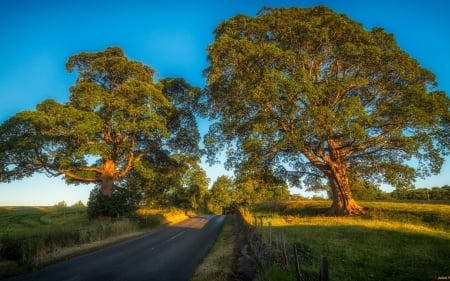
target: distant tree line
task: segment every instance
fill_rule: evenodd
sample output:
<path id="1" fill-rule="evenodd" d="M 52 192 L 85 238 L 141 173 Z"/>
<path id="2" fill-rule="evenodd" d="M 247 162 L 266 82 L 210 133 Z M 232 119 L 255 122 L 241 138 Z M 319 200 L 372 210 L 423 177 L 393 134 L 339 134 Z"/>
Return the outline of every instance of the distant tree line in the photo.
<path id="1" fill-rule="evenodd" d="M 374 185 L 364 185 L 354 184 L 352 187 L 352 191 L 354 195 L 355 199 L 363 201 L 386 200 L 450 200 L 450 185 L 445 185 L 441 187 L 423 188 L 419 188 L 397 189 L 391 192 L 387 192 Z M 329 191 L 327 194 L 328 199 L 331 199 L 331 195 Z M 320 197 L 316 197 L 312 199 L 320 199 Z"/>
<path id="2" fill-rule="evenodd" d="M 422 188 L 405 190 L 396 190 L 391 193 L 392 198 L 402 200 L 450 200 L 450 185 L 445 185 L 441 187 L 433 187 L 430 189 L 426 188 Z"/>

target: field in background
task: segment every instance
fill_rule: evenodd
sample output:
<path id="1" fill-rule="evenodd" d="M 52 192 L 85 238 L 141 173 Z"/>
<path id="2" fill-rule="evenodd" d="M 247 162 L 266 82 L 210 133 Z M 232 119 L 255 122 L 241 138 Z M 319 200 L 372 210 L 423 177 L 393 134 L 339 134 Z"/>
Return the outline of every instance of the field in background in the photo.
<path id="1" fill-rule="evenodd" d="M 320 255 L 328 257 L 330 280 L 437 280 L 450 275 L 450 204 L 409 203 L 397 202 L 360 202 L 366 209 L 366 214 L 362 216 L 344 217 L 326 217 L 321 215 L 332 203 L 328 201 L 305 201 L 268 202 L 255 206 L 246 216 L 246 220 L 253 224 L 256 216 L 258 224 L 262 220 L 264 226 L 261 231 L 266 232 L 270 221 L 272 239 L 282 235 L 286 236 L 289 241 L 298 245 L 302 248 L 309 259 L 301 265 L 304 276 L 317 281 Z M 295 275 L 284 270 L 274 265 L 259 280 L 295 280 Z"/>
<path id="2" fill-rule="evenodd" d="M 85 245 L 110 238 L 132 233 L 138 234 L 148 228 L 175 223 L 188 218 L 189 214 L 182 210 L 169 210 L 141 208 L 135 218 L 104 218 L 89 220 L 84 207 L 0 207 L 0 278 L 21 273 L 65 257 L 60 255 L 55 256 L 56 251 L 71 256 L 73 252 L 66 253 L 60 250 L 72 247 L 76 251 L 79 245 Z"/>

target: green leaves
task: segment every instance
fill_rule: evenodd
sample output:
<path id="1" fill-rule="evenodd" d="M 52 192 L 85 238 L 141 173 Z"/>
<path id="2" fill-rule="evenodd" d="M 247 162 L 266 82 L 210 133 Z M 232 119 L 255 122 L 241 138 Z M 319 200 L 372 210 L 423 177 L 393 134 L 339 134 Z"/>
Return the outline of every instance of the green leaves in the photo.
<path id="1" fill-rule="evenodd" d="M 185 153 L 199 157 L 201 152 L 198 148 L 198 131 L 193 114 L 199 90 L 192 87 L 182 79 L 169 79 L 163 83 L 153 84 L 154 70 L 140 62 L 128 60 L 122 50 L 117 47 L 109 47 L 105 51 L 93 53 L 81 53 L 70 57 L 66 65 L 67 71 L 78 71 L 78 78 L 70 90 L 69 103 L 59 103 L 53 100 L 46 100 L 36 106 L 36 110 L 19 113 L 0 127 L 0 154 L 2 158 L 0 165 L 0 180 L 4 181 L 29 176 L 35 172 L 44 172 L 52 176 L 63 175 L 72 183 L 81 182 L 109 182 L 109 188 L 113 188 L 111 183 L 126 176 L 134 167 L 146 178 L 152 177 L 152 173 L 138 162 L 146 155 L 154 151 L 171 150 L 175 153 Z"/>
<path id="2" fill-rule="evenodd" d="M 440 156 L 449 152 L 449 100 L 445 93 L 431 92 L 436 83 L 431 72 L 421 67 L 419 63 L 398 47 L 392 34 L 387 34 L 381 27 L 366 31 L 362 25 L 323 6 L 304 9 L 297 8 L 281 9 L 264 8 L 255 18 L 239 15 L 220 24 L 215 31 L 215 40 L 208 48 L 209 66 L 205 72 L 207 79 L 207 86 L 204 94 L 211 118 L 217 122 L 212 129 L 206 144 L 215 149 L 226 143 L 237 152 L 231 159 L 257 159 L 252 157 L 271 159 L 268 163 L 294 167 L 308 178 L 309 165 L 314 164 L 324 176 L 334 172 L 324 170 L 333 165 L 343 165 L 349 169 L 360 169 L 380 180 L 398 186 L 407 185 L 418 175 L 438 172 L 442 162 Z M 415 158 L 420 161 L 418 173 L 413 173 L 405 161 Z M 318 173 L 311 173 L 313 180 Z M 310 163 L 304 162 L 306 156 Z"/>
<path id="3" fill-rule="evenodd" d="M 232 179 L 226 176 L 221 176 L 213 183 L 208 200 L 208 209 L 213 212 L 220 215 L 225 214 L 226 210 L 232 207 L 233 199 L 234 184 Z"/>

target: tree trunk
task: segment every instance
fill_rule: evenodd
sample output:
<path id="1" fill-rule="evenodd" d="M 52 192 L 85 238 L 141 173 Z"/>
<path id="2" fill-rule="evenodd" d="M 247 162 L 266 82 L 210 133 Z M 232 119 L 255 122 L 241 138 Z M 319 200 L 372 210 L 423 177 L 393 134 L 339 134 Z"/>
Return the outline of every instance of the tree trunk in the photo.
<path id="1" fill-rule="evenodd" d="M 103 195 L 109 197 L 111 197 L 113 193 L 115 188 L 114 181 L 115 165 L 114 161 L 110 160 L 105 160 L 105 162 L 103 166 L 103 171 L 101 175 L 100 176 L 101 182 L 101 186 L 100 190 Z"/>
<path id="2" fill-rule="evenodd" d="M 333 201 L 331 208 L 328 210 L 326 214 L 332 216 L 337 216 L 356 215 L 363 214 L 364 212 L 363 208 L 356 203 L 353 198 L 351 192 L 348 178 L 345 167 L 335 165 L 327 175 L 329 180 L 330 186 L 332 191 Z"/>

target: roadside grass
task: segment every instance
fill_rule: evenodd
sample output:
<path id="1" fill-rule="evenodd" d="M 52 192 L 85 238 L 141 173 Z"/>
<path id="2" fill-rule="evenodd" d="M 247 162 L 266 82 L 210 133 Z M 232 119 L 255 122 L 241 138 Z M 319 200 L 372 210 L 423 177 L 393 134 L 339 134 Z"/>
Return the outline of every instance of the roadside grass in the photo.
<path id="1" fill-rule="evenodd" d="M 446 277 L 450 275 L 450 233 L 449 229 L 450 215 L 450 205 L 442 204 L 409 203 L 399 202 L 359 202 L 366 210 L 366 214 L 362 216 L 342 217 L 327 217 L 320 215 L 332 203 L 328 201 L 306 201 L 268 202 L 255 206 L 251 214 L 246 217 L 247 222 L 254 222 L 254 216 L 258 217 L 258 224 L 262 220 L 265 226 L 270 222 L 272 226 L 272 237 L 281 236 L 282 232 L 291 243 L 299 245 L 306 250 L 309 260 L 301 265 L 304 276 L 317 281 L 320 256 L 328 257 L 330 280 L 436 280 L 440 277 Z M 295 280 L 295 276 L 282 270 L 278 266 L 274 266 L 258 280 L 275 280 L 273 276 L 280 280 Z M 267 227 L 263 227 L 262 231 L 266 231 Z"/>
<path id="2" fill-rule="evenodd" d="M 137 210 L 136 214 L 139 219 L 143 225 L 148 226 L 169 225 L 177 223 L 196 215 L 195 211 L 188 211 L 180 209 L 172 208 L 168 209 L 156 208 L 141 207 L 141 208 Z"/>
<path id="3" fill-rule="evenodd" d="M 215 243 L 208 254 L 196 270 L 190 281 L 222 281 L 233 280 L 231 279 L 233 272 L 232 270 L 233 266 L 234 250 L 235 244 L 233 232 L 233 220 L 231 216 L 227 216 L 223 227 Z"/>
<path id="4" fill-rule="evenodd" d="M 134 218 L 108 218 L 88 219 L 86 208 L 80 207 L 0 207 L 0 277 L 5 277 L 20 274 L 46 265 L 73 255 L 93 249 L 109 243 L 114 243 L 119 239 L 123 239 L 142 234 L 146 229 L 174 223 L 189 218 L 185 211 L 175 210 L 153 209 L 143 208 Z"/>

